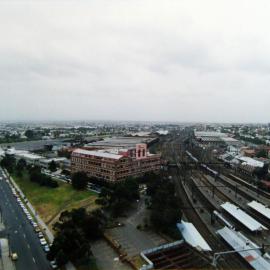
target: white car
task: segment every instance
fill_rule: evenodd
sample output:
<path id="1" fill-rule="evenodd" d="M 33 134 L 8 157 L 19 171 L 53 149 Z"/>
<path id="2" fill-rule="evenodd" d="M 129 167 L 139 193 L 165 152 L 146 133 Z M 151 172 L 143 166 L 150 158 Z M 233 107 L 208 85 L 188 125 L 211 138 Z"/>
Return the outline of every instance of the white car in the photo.
<path id="1" fill-rule="evenodd" d="M 58 266 L 55 260 L 53 261 L 51 261 L 50 264 L 53 269 L 57 269 L 58 267 Z"/>
<path id="2" fill-rule="evenodd" d="M 46 245 L 43 247 L 45 252 L 49 252 L 50 250 L 50 249 L 49 245 Z"/>
<path id="3" fill-rule="evenodd" d="M 46 238 L 40 238 L 40 241 L 41 245 L 44 245 L 42 246 L 47 245 L 47 243 L 45 239 Z"/>

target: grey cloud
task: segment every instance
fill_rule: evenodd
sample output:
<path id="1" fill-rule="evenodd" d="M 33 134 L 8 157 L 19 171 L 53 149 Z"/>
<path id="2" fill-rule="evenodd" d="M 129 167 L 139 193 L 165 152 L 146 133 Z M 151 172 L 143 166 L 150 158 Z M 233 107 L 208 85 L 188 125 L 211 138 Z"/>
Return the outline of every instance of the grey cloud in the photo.
<path id="1" fill-rule="evenodd" d="M 147 120 L 210 121 L 269 121 L 270 107 L 265 105 L 265 100 L 270 100 L 269 81 L 270 37 L 265 35 L 269 21 L 270 6 L 246 1 L 243 13 L 243 1 L 219 1 L 219 4 L 206 0 L 201 3 L 195 0 L 171 1 L 152 0 L 146 1 L 109 1 L 29 1 L 25 2 L 1 3 L 0 14 L 0 93 L 1 97 L 0 120 L 21 119 L 104 119 Z M 250 107 L 255 108 L 250 117 L 245 110 Z"/>

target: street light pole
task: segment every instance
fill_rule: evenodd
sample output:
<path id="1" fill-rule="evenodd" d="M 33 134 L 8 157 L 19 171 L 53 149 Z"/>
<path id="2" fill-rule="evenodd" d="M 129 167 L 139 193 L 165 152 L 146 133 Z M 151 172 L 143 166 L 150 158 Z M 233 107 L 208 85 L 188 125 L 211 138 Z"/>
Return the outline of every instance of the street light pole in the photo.
<path id="1" fill-rule="evenodd" d="M 265 251 L 265 246 L 270 246 L 268 245 L 262 244 L 262 246 L 261 247 L 251 248 L 236 250 L 227 251 L 215 253 L 214 254 L 212 262 L 212 265 L 215 267 L 217 267 L 217 262 L 220 256 L 225 255 L 236 253 L 242 252 L 245 251 L 260 250 L 263 254 Z"/>

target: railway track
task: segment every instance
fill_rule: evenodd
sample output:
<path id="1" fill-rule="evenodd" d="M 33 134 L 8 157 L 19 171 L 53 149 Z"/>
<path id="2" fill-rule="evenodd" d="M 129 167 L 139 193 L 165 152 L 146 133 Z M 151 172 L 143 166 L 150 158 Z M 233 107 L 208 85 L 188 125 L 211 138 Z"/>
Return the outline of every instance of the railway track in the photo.
<path id="1" fill-rule="evenodd" d="M 182 184 L 181 176 L 177 171 L 173 176 L 176 187 L 177 194 L 181 201 L 183 206 L 190 206 L 190 209 L 185 208 L 182 210 L 188 221 L 192 222 L 196 228 L 199 228 L 199 230 L 202 235 L 207 241 L 212 248 L 214 252 L 224 251 L 225 250 L 229 250 L 227 246 L 216 234 L 212 232 L 204 222 L 193 206 L 193 205 L 188 196 Z M 219 265 L 219 269 L 249 269 L 249 267 L 240 260 L 237 256 L 233 255 L 228 255 L 225 260 L 220 260 Z M 177 165 L 177 160 L 176 156 L 182 156 L 183 159 L 184 157 L 182 154 L 178 155 L 173 148 L 173 144 L 171 144 L 171 150 L 173 154 L 176 163 Z"/>
<path id="2" fill-rule="evenodd" d="M 222 175 L 218 175 L 217 177 L 218 181 L 216 183 L 218 186 L 221 182 L 225 186 L 229 188 L 233 191 L 237 188 L 237 193 L 244 199 L 248 201 L 256 200 L 266 205 L 268 205 L 270 201 L 270 200 L 265 197 L 266 192 L 262 191 L 260 192 L 265 195 L 261 195 L 261 197 L 259 197 L 254 194 L 253 195 L 248 191 L 244 189 L 248 187 L 253 185 L 250 185 L 250 184 L 231 174 L 230 173 L 230 177 Z M 265 226 L 270 229 L 270 220 L 256 212 L 252 210 L 246 205 L 244 205 L 238 201 L 234 199 L 233 199 L 218 188 L 215 188 L 215 192 L 218 197 L 224 202 L 228 201 L 240 207 L 246 211 L 249 215 L 253 217 L 258 221 Z M 204 175 L 205 174 L 198 175 L 197 173 L 197 177 L 206 185 L 215 186 Z M 245 183 L 244 187 L 243 188 L 243 183 Z M 239 183 L 238 187 L 236 184 Z M 205 198 L 208 199 L 209 202 L 209 198 Z M 203 196 L 202 192 L 201 193 Z"/>
<path id="3" fill-rule="evenodd" d="M 270 228 L 270 220 L 256 212 L 252 210 L 246 205 L 244 205 L 236 200 L 230 199 L 232 198 L 228 196 L 217 188 L 215 190 L 219 197 L 225 202 L 227 201 L 232 203 L 240 207 L 241 208 L 247 213 L 258 221 L 262 224 L 268 228 Z M 213 185 L 212 184 L 208 179 L 208 178 L 203 175 L 202 175 L 201 179 L 204 179 L 206 184 L 208 183 L 208 185 Z M 241 192 L 238 192 L 241 196 L 248 200 L 249 198 L 247 195 L 245 198 L 246 193 L 241 194 Z M 225 181 L 224 183 L 226 184 Z"/>
<path id="4" fill-rule="evenodd" d="M 200 216 L 192 205 L 181 183 L 181 179 L 178 178 L 175 182 L 176 183 L 177 191 L 179 198 L 181 198 L 182 204 L 186 206 L 190 204 L 190 209 L 184 209 L 182 210 L 188 221 L 193 223 L 194 226 L 199 229 L 201 235 L 206 239 L 207 239 L 208 244 L 210 245 L 214 252 L 217 252 L 227 250 L 228 248 L 225 243 L 224 243 L 219 239 L 217 235 L 213 235 L 212 231 L 210 230 L 202 220 Z M 243 264 L 241 260 L 236 257 L 235 255 L 230 255 L 226 257 L 226 260 L 220 260 L 218 265 L 220 270 L 221 269 L 249 269 L 246 264 Z"/>
<path id="5" fill-rule="evenodd" d="M 257 188 L 253 185 L 250 184 L 236 176 L 232 174 L 227 174 L 229 175 L 222 175 L 219 177 L 220 179 L 229 183 L 226 179 L 227 178 L 232 181 L 236 184 L 238 184 L 243 187 L 245 187 L 251 190 L 254 194 L 252 195 L 248 192 L 243 189 L 240 190 L 240 192 L 247 194 L 244 196 L 248 196 L 251 199 L 259 200 L 262 199 L 265 201 L 268 201 L 270 204 L 270 195 L 269 193 Z"/>

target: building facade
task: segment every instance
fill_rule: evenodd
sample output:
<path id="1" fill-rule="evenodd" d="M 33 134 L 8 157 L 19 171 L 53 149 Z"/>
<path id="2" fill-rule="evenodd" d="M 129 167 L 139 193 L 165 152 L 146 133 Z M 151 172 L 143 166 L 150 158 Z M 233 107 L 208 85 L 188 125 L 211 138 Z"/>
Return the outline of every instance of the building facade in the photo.
<path id="1" fill-rule="evenodd" d="M 71 159 L 71 169 L 72 173 L 80 171 L 86 172 L 89 177 L 94 177 L 103 180 L 111 182 L 119 181 L 131 176 L 138 176 L 142 175 L 147 172 L 153 171 L 154 172 L 159 170 L 161 165 L 161 160 L 160 155 L 155 154 L 150 154 L 147 150 L 147 144 L 139 144 L 133 149 L 116 149 L 98 150 L 94 151 L 82 149 L 77 149 L 72 152 Z"/>

